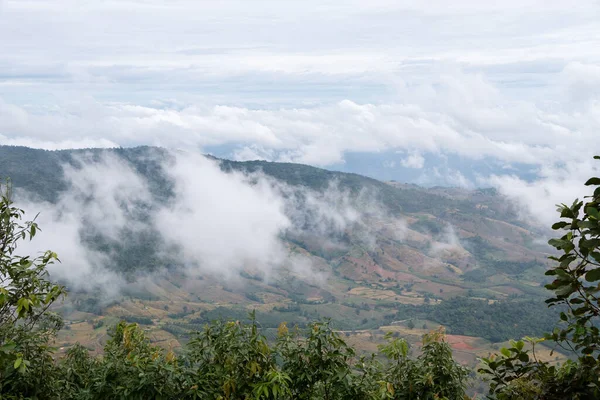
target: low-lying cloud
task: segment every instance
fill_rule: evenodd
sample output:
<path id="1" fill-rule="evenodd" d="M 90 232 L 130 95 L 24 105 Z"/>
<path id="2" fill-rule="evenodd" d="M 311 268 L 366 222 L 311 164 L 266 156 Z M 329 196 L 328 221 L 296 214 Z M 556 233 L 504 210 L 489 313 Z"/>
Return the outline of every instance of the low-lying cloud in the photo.
<path id="1" fill-rule="evenodd" d="M 246 177 L 236 172 L 224 173 L 215 162 L 198 155 L 190 154 L 179 154 L 167 171 L 175 183 L 175 197 L 172 203 L 157 211 L 154 218 L 154 224 L 166 242 L 180 249 L 183 257 L 201 271 L 226 274 L 239 271 L 249 264 L 257 265 L 267 270 L 282 262 L 285 253 L 278 236 L 290 226 L 290 219 L 285 215 L 283 199 L 273 188 L 261 179 L 254 185 L 249 184 Z"/>
<path id="2" fill-rule="evenodd" d="M 40 212 L 38 220 L 42 230 L 34 241 L 26 243 L 22 250 L 32 255 L 50 249 L 58 253 L 62 262 L 51 266 L 51 275 L 80 290 L 103 286 L 116 293 L 125 282 L 116 271 L 120 269 L 118 251 L 122 251 L 123 244 L 146 240 L 148 232 L 154 232 L 157 239 L 153 251 L 169 260 L 173 260 L 189 274 L 213 276 L 220 279 L 236 279 L 242 270 L 250 269 L 259 272 L 265 279 L 278 274 L 283 267 L 306 279 L 324 281 L 323 272 L 312 271 L 310 258 L 290 251 L 284 240 L 285 235 L 315 237 L 321 246 L 347 246 L 339 239 L 351 232 L 353 239 L 372 247 L 376 240 L 376 233 L 369 223 L 371 218 L 383 219 L 387 213 L 373 194 L 364 190 L 355 194 L 343 189 L 334 181 L 323 191 L 288 185 L 267 176 L 260 171 L 250 174 L 234 171 L 226 173 L 220 167 L 219 162 L 205 157 L 198 153 L 171 152 L 161 164 L 165 174 L 173 183 L 173 196 L 166 201 L 158 201 L 152 194 L 146 179 L 140 175 L 126 161 L 107 151 L 99 157 L 84 155 L 63 166 L 64 176 L 68 189 L 61 194 L 55 204 L 30 200 L 36 198 L 20 192 L 18 204 L 26 209 L 28 216 Z M 389 220 L 399 222 L 393 228 L 400 232 L 401 220 Z"/>
<path id="3" fill-rule="evenodd" d="M 513 175 L 493 176 L 487 181 L 519 206 L 521 219 L 540 223 L 547 227 L 559 220 L 556 204 L 563 204 L 571 205 L 576 198 L 583 200 L 584 196 L 589 196 L 594 192 L 583 184 L 592 176 L 600 176 L 600 163 L 596 160 L 586 157 L 566 163 L 549 164 L 540 168 L 538 173 L 540 178 L 534 181 L 527 181 Z"/>
<path id="4" fill-rule="evenodd" d="M 95 286 L 103 286 L 109 290 L 117 290 L 120 280 L 110 268 L 111 254 L 86 245 L 84 238 L 88 234 L 99 232 L 104 236 L 114 241 L 123 240 L 122 234 L 125 229 L 134 234 L 145 227 L 133 216 L 141 205 L 150 203 L 151 197 L 146 184 L 124 161 L 114 156 L 106 154 L 97 162 L 88 156 L 83 156 L 76 159 L 74 165 L 63 165 L 64 177 L 70 188 L 61 194 L 56 204 L 27 200 L 27 196 L 19 196 L 26 199 L 21 203 L 29 216 L 39 213 L 37 221 L 42 229 L 33 241 L 23 243 L 23 250 L 30 254 L 36 254 L 50 249 L 58 253 L 62 262 L 50 266 L 51 273 L 57 278 L 66 280 L 83 289 L 89 289 Z"/>

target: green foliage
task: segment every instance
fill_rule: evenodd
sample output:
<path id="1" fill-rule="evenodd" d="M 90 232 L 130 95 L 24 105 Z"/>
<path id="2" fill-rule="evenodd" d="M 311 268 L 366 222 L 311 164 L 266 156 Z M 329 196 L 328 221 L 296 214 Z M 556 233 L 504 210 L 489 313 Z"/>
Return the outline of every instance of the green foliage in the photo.
<path id="1" fill-rule="evenodd" d="M 382 361 L 376 360 L 376 356 L 356 357 L 354 350 L 325 322 L 314 323 L 304 332 L 297 329 L 289 330 L 286 324 L 279 326 L 277 339 L 272 346 L 261 333 L 259 326 L 252 316 L 250 324 L 235 321 L 211 323 L 201 332 L 196 333 L 181 356 L 151 345 L 141 329 L 135 324 L 119 323 L 111 333 L 111 338 L 105 347 L 103 357 L 93 357 L 82 346 L 74 346 L 56 366 L 52 383 L 62 399 L 102 399 L 109 398 L 144 399 L 307 399 L 463 399 L 469 370 L 455 363 L 442 332 L 433 332 L 423 338 L 422 353 L 415 359 L 409 357 L 409 346 L 403 339 L 388 337 L 388 343 L 380 348 Z"/>
<path id="2" fill-rule="evenodd" d="M 287 390 L 287 377 L 280 375 L 278 379 L 275 375 L 276 371 L 275 356 L 264 337 L 260 335 L 257 323 L 252 315 L 252 321 L 248 328 L 239 322 L 217 322 L 206 327 L 203 332 L 197 334 L 189 343 L 189 362 L 188 381 L 192 383 L 189 394 L 202 398 L 217 398 L 221 396 L 225 399 L 250 398 L 256 393 L 257 397 L 270 398 L 274 392 L 284 394 Z M 265 384 L 272 381 L 276 389 Z"/>
<path id="3" fill-rule="evenodd" d="M 181 392 L 181 379 L 178 365 L 173 351 L 165 352 L 161 348 L 151 345 L 142 330 L 135 324 L 120 322 L 114 329 L 111 335 L 111 339 L 104 348 L 104 355 L 101 361 L 97 363 L 97 371 L 93 378 L 91 390 L 94 398 L 102 398 L 153 399 L 168 399 Z"/>
<path id="4" fill-rule="evenodd" d="M 103 358 L 92 357 L 86 349 L 78 345 L 73 347 L 55 368 L 59 377 L 54 383 L 61 399 L 101 399 L 110 398 L 133 399 L 170 399 L 181 398 L 184 392 L 184 382 L 183 370 L 179 365 L 174 353 L 151 345 L 142 330 L 135 324 L 128 324 L 122 320 L 110 333 L 111 337 L 104 349 Z"/>
<path id="5" fill-rule="evenodd" d="M 453 361 L 451 348 L 444 340 L 443 329 L 424 335 L 423 340 L 422 353 L 413 362 L 408 356 L 409 346 L 404 339 L 394 338 L 388 333 L 388 344 L 379 347 L 381 351 L 391 362 L 387 364 L 383 375 L 387 378 L 385 382 L 384 398 L 397 399 L 465 399 L 469 398 L 465 394 L 465 383 L 469 373 L 469 369 L 461 366 Z"/>
<path id="6" fill-rule="evenodd" d="M 446 327 L 449 333 L 486 338 L 493 342 L 500 342 L 516 337 L 522 337 L 526 335 L 542 335 L 553 328 L 558 320 L 556 313 L 548 309 L 544 302 L 522 299 L 516 299 L 497 301 L 491 303 L 485 300 L 480 300 L 463 297 L 454 297 L 437 304 L 411 305 L 400 305 L 393 320 L 416 319 L 432 320 Z"/>
<path id="7" fill-rule="evenodd" d="M 510 347 L 501 349 L 501 354 L 482 359 L 483 365 L 478 371 L 487 376 L 490 381 L 490 397 L 502 400 L 522 399 L 526 400 L 549 399 L 586 399 L 597 398 L 597 391 L 595 371 L 588 369 L 579 362 L 568 360 L 563 364 L 553 365 L 536 359 L 535 346 L 544 340 L 526 337 L 522 341 L 510 341 Z M 527 342 L 531 346 L 531 350 L 524 349 Z"/>
<path id="8" fill-rule="evenodd" d="M 293 377 L 291 387 L 292 398 L 303 399 L 323 399 L 327 400 L 353 398 L 363 395 L 354 383 L 350 362 L 355 354 L 354 350 L 346 344 L 339 334 L 333 331 L 327 323 L 314 323 L 309 326 L 307 337 L 302 341 L 298 336 L 298 332 L 289 333 L 285 325 L 280 329 L 281 333 L 278 344 L 283 362 L 282 370 L 288 375 Z"/>
<path id="9" fill-rule="evenodd" d="M 34 258 L 16 255 L 18 241 L 34 238 L 39 228 L 35 221 L 21 222 L 24 212 L 12 205 L 10 181 L 5 187 L 0 186 L 1 197 L 0 202 L 0 393 L 8 393 L 18 396 L 34 396 L 39 393 L 50 391 L 43 373 L 53 363 L 49 349 L 49 341 L 62 325 L 61 318 L 47 309 L 64 294 L 64 288 L 54 284 L 47 279 L 47 266 L 58 259 L 56 254 L 50 251 Z"/>
<path id="10" fill-rule="evenodd" d="M 285 323 L 280 326 L 275 344 L 271 345 L 261 333 L 257 322 L 253 318 L 251 323 L 245 324 L 238 321 L 214 322 L 193 337 L 181 356 L 177 357 L 174 352 L 151 345 L 141 329 L 135 324 L 119 323 L 111 332 L 102 357 L 94 357 L 83 347 L 76 345 L 56 364 L 50 363 L 42 374 L 53 391 L 36 393 L 38 399 L 104 399 L 109 398 L 132 399 L 295 399 L 374 399 L 465 399 L 465 389 L 469 371 L 455 362 L 441 330 L 424 336 L 421 354 L 416 358 L 409 358 L 409 345 L 402 339 L 388 337 L 388 343 L 380 347 L 382 360 L 378 361 L 374 354 L 369 357 L 356 357 L 354 350 L 325 322 L 313 323 L 305 332 L 295 329 L 290 332 Z M 21 379 L 31 379 L 31 373 Z"/>

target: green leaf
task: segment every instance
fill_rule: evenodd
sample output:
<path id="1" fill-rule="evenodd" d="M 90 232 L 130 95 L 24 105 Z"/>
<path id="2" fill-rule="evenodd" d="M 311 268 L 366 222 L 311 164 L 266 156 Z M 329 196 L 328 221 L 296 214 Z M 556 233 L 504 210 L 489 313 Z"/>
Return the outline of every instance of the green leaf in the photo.
<path id="1" fill-rule="evenodd" d="M 13 342 L 8 342 L 0 347 L 0 351 L 6 353 L 7 353 L 15 349 L 17 345 Z"/>
<path id="2" fill-rule="evenodd" d="M 571 294 L 577 289 L 571 285 L 566 285 L 556 289 L 555 292 L 557 296 L 567 297 Z"/>
<path id="3" fill-rule="evenodd" d="M 598 225 L 597 221 L 579 221 L 577 224 L 578 227 L 582 229 L 589 229 L 596 228 Z"/>
<path id="4" fill-rule="evenodd" d="M 574 309 L 573 311 L 573 315 L 577 317 L 578 316 L 580 316 L 588 312 L 589 308 L 585 306 L 582 306 L 582 307 Z"/>
<path id="5" fill-rule="evenodd" d="M 594 349 L 591 347 L 587 347 L 582 350 L 583 355 L 584 354 L 587 354 L 588 355 L 593 353 Z"/>
<path id="6" fill-rule="evenodd" d="M 590 207 L 592 206 L 586 208 L 586 213 L 595 219 L 598 220 L 600 219 L 600 214 L 598 210 L 594 207 Z"/>
<path id="7" fill-rule="evenodd" d="M 566 270 L 562 269 L 555 269 L 556 275 L 558 275 L 558 279 L 562 281 L 571 281 L 572 279 L 571 275 L 568 274 Z M 562 268 L 562 263 L 561 266 Z"/>
<path id="8" fill-rule="evenodd" d="M 583 239 L 580 242 L 580 248 L 582 248 L 591 249 L 600 247 L 600 239 L 591 239 L 587 240 Z"/>
<path id="9" fill-rule="evenodd" d="M 522 350 L 524 346 L 524 342 L 520 340 L 516 342 L 514 346 L 520 351 Z"/>
<path id="10" fill-rule="evenodd" d="M 577 257 L 574 255 L 568 255 L 567 257 L 563 257 L 565 258 L 561 261 L 560 266 L 561 268 L 565 268 L 568 267 L 571 262 L 575 261 Z"/>
<path id="11" fill-rule="evenodd" d="M 555 230 L 557 230 L 565 227 L 569 225 L 570 224 L 564 221 L 560 221 L 562 222 L 558 222 L 552 225 L 552 229 Z"/>
<path id="12" fill-rule="evenodd" d="M 565 206 L 561 206 L 560 211 L 560 217 L 563 218 L 575 218 L 575 215 L 569 207 Z"/>
<path id="13" fill-rule="evenodd" d="M 15 368 L 13 369 L 18 369 L 21 364 L 23 360 L 22 358 L 18 357 L 15 361 L 13 367 Z"/>
<path id="14" fill-rule="evenodd" d="M 593 270 L 587 272 L 585 276 L 585 280 L 589 282 L 594 282 L 600 280 L 600 268 L 597 268 Z"/>
<path id="15" fill-rule="evenodd" d="M 573 244 L 567 240 L 553 238 L 548 241 L 548 244 L 558 249 L 565 249 L 565 252 L 569 247 L 572 251 L 573 247 Z"/>
<path id="16" fill-rule="evenodd" d="M 593 177 L 587 180 L 585 184 L 586 186 L 595 185 L 600 185 L 600 178 L 598 177 Z"/>

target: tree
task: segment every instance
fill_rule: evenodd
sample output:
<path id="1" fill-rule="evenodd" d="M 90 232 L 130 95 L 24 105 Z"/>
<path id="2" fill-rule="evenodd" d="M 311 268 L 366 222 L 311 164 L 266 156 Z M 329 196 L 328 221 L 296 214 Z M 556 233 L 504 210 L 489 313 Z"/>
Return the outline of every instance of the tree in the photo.
<path id="1" fill-rule="evenodd" d="M 121 321 L 112 330 L 110 334 L 111 338 L 104 348 L 104 357 L 100 360 L 85 361 L 83 365 L 94 371 L 89 387 L 79 386 L 80 394 L 88 392 L 98 399 L 109 398 L 123 398 L 135 400 L 154 399 L 170 399 L 183 397 L 183 385 L 182 372 L 177 359 L 172 351 L 166 351 L 156 346 L 151 345 L 147 337 L 137 324 L 131 324 Z M 80 360 L 86 360 L 85 356 Z M 75 360 L 75 356 L 70 359 Z"/>
<path id="2" fill-rule="evenodd" d="M 258 325 L 252 312 L 250 325 L 246 326 L 238 321 L 221 322 L 219 321 L 205 327 L 204 331 L 196 334 L 189 344 L 189 354 L 188 359 L 190 367 L 187 373 L 187 379 L 191 388 L 189 393 L 202 398 L 217 398 L 216 394 L 222 395 L 224 399 L 250 398 L 254 395 L 258 398 L 272 398 L 289 392 L 288 385 L 289 378 L 276 368 L 275 354 L 268 344 L 265 337 L 260 334 Z"/>
<path id="3" fill-rule="evenodd" d="M 379 347 L 381 352 L 389 361 L 384 368 L 383 379 L 383 396 L 373 398 L 412 399 L 468 399 L 465 392 L 469 369 L 460 365 L 453 360 L 451 347 L 446 342 L 443 327 L 423 336 L 422 354 L 415 360 L 409 359 L 409 345 L 403 338 L 393 338 L 390 332 L 386 336 L 388 343 Z"/>
<path id="4" fill-rule="evenodd" d="M 566 232 L 559 238 L 552 238 L 548 243 L 558 251 L 559 255 L 550 257 L 556 264 L 545 273 L 555 279 L 545 287 L 554 293 L 546 302 L 550 307 L 561 307 L 560 318 L 563 323 L 542 339 L 525 338 L 532 346 L 531 352 L 524 348 L 524 341 L 513 341 L 510 348 L 501 350 L 501 355 L 484 359 L 484 367 L 479 371 L 491 378 L 490 396 L 500 399 L 583 399 L 600 397 L 600 334 L 598 317 L 600 313 L 600 221 L 600 177 L 592 177 L 584 185 L 595 187 L 592 195 L 585 197 L 585 202 L 577 199 L 569 206 L 563 203 L 557 207 L 561 220 L 552 225 L 553 230 Z M 552 341 L 573 355 L 574 360 L 569 360 L 561 365 L 554 365 L 538 360 L 535 354 L 535 344 L 545 340 Z"/>
<path id="5" fill-rule="evenodd" d="M 62 319 L 56 314 L 48 311 L 51 305 L 65 293 L 64 288 L 51 282 L 48 278 L 47 266 L 59 260 L 55 253 L 48 251 L 38 257 L 20 256 L 16 254 L 17 245 L 21 240 L 33 239 L 39 229 L 35 220 L 22 222 L 24 211 L 13 206 L 10 181 L 5 185 L 0 185 L 0 366 L 0 394 L 7 393 L 23 396 L 35 396 L 39 393 L 47 393 L 53 390 L 48 384 L 53 364 L 52 354 L 48 345 L 49 341 L 62 326 Z"/>
<path id="6" fill-rule="evenodd" d="M 283 360 L 283 372 L 291 377 L 291 388 L 292 398 L 299 399 L 322 399 L 327 400 L 363 397 L 357 393 L 358 387 L 354 383 L 354 377 L 350 363 L 355 355 L 354 351 L 331 327 L 328 321 L 324 322 L 312 323 L 307 330 L 307 336 L 304 340 L 300 339 L 298 330 L 290 333 L 286 326 L 281 326 L 277 348 Z"/>

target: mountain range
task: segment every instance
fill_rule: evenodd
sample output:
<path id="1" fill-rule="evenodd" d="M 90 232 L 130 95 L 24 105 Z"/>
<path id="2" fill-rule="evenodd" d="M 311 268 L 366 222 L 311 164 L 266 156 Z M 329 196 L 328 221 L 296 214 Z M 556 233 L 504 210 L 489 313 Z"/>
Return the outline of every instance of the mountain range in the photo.
<path id="1" fill-rule="evenodd" d="M 78 253 L 68 248 L 56 277 L 73 293 L 59 308 L 67 320 L 67 329 L 61 333 L 60 344 L 65 347 L 77 341 L 98 349 L 106 337 L 106 327 L 120 318 L 142 324 L 156 342 L 176 347 L 193 331 L 214 318 L 245 319 L 252 309 L 263 327 L 274 334 L 281 321 L 302 326 L 313 319 L 330 318 L 335 327 L 366 351 L 373 348 L 385 332 L 392 331 L 417 339 L 422 332 L 443 324 L 456 351 L 463 352 L 464 361 L 473 363 L 497 344 L 512 338 L 540 334 L 552 328 L 558 315 L 545 307 L 544 273 L 550 249 L 545 244 L 546 229 L 528 221 L 510 201 L 492 189 L 428 188 L 394 181 L 384 182 L 356 174 L 336 172 L 298 164 L 257 161 L 239 162 L 152 147 L 47 151 L 22 147 L 0 146 L 0 176 L 10 178 L 17 202 L 33 213 L 41 210 L 42 230 L 48 237 L 61 234 L 56 227 L 64 225 L 72 208 Z M 257 196 L 270 207 L 261 214 L 252 205 Z M 96 213 L 112 207 L 118 209 L 97 219 Z M 187 232 L 182 226 L 193 220 L 197 226 Z M 257 254 L 266 239 L 272 248 Z M 193 191 L 193 202 L 181 200 Z M 83 275 L 78 261 L 88 265 Z M 171 224 L 164 214 L 179 219 Z M 106 228 L 109 219 L 121 221 Z M 67 258 L 76 253 L 82 258 Z"/>

